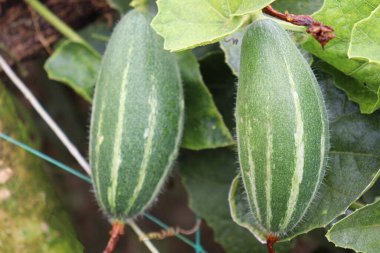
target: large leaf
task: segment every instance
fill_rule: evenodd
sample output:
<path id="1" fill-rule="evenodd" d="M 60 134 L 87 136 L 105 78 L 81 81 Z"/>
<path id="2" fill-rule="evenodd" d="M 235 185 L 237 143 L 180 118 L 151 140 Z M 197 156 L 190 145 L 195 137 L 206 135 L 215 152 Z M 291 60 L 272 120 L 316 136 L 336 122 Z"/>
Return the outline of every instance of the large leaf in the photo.
<path id="1" fill-rule="evenodd" d="M 79 43 L 67 41 L 61 44 L 47 60 L 44 67 L 48 74 L 49 78 L 55 80 L 63 82 L 67 84 L 85 99 L 91 101 L 98 69 L 100 65 L 100 57 L 86 47 Z"/>
<path id="2" fill-rule="evenodd" d="M 370 253 L 376 253 L 380 252 L 380 241 L 379 237 L 380 233 L 380 200 L 375 203 L 364 207 L 356 211 L 347 217 L 338 222 L 330 229 L 326 235 L 329 241 L 333 242 L 336 246 L 353 249 L 357 252 Z"/>
<path id="3" fill-rule="evenodd" d="M 319 62 L 318 67 L 333 77 L 335 86 L 344 91 L 347 95 L 350 100 L 360 105 L 360 111 L 363 113 L 371 113 L 377 109 L 380 104 L 380 100 L 377 98 L 380 97 L 379 90 L 377 94 L 370 90 L 368 87 L 358 80 L 343 73 L 339 71 L 333 67 L 323 62 Z"/>
<path id="4" fill-rule="evenodd" d="M 347 55 L 351 58 L 356 58 L 365 60 L 371 63 L 375 63 L 380 64 L 380 29 L 373 29 L 378 27 L 380 20 L 380 4 L 371 14 L 368 18 L 362 20 L 356 23 L 353 28 L 351 41 L 349 50 Z"/>
<path id="5" fill-rule="evenodd" d="M 374 110 L 379 108 L 379 99 L 378 92 L 380 84 L 380 64 L 373 62 L 369 62 L 365 60 L 359 60 L 349 59 L 348 54 L 348 50 L 351 42 L 355 45 L 360 42 L 360 48 L 356 46 L 355 55 L 365 55 L 376 50 L 373 46 L 378 44 L 370 40 L 379 37 L 380 30 L 376 29 L 376 25 L 368 26 L 368 29 L 371 29 L 371 36 L 366 36 L 362 34 L 360 40 L 356 34 L 363 30 L 358 30 L 363 24 L 375 22 L 370 16 L 373 11 L 379 6 L 380 0 L 359 0 L 355 1 L 349 0 L 343 0 L 339 1 L 333 0 L 326 0 L 321 10 L 312 16 L 316 19 L 333 27 L 335 31 L 336 38 L 329 42 L 323 50 L 320 45 L 315 39 L 310 36 L 303 46 L 304 48 L 346 74 L 359 80 L 363 85 L 367 85 L 368 89 L 377 97 L 377 101 L 372 106 Z M 351 38 L 353 28 L 358 31 L 353 33 L 353 38 Z"/>
<path id="6" fill-rule="evenodd" d="M 91 100 L 97 74 L 98 67 L 100 64 L 100 55 L 104 50 L 112 30 L 106 23 L 93 23 L 78 32 L 97 52 L 91 50 L 81 44 L 64 40 L 59 43 L 54 53 L 47 60 L 44 67 L 48 74 L 50 79 L 62 82 L 67 84 L 86 100 L 90 102 Z"/>
<path id="7" fill-rule="evenodd" d="M 0 235 L 0 252 L 57 253 L 64 253 L 71 252 L 76 253 L 83 252 L 83 248 L 77 239 L 69 218 L 54 193 L 54 190 L 45 172 L 41 161 L 17 147 L 0 139 L 0 222 L 1 226 Z M 31 143 L 31 136 L 36 140 L 36 136 L 30 130 L 32 123 L 31 119 L 16 105 L 13 100 L 6 92 L 0 82 L 0 132 L 8 133 L 25 143 Z"/>
<path id="8" fill-rule="evenodd" d="M 194 150 L 227 146 L 235 143 L 219 112 L 215 105 L 212 96 L 204 83 L 199 69 L 199 65 L 195 56 L 191 51 L 185 51 L 187 52 L 178 53 L 177 57 L 181 72 L 181 76 L 184 84 L 186 117 L 185 118 L 185 128 L 182 143 L 182 147 Z"/>
<path id="9" fill-rule="evenodd" d="M 231 35 L 220 41 L 220 46 L 223 51 L 225 54 L 226 63 L 227 63 L 233 72 L 236 76 L 239 76 L 240 68 L 240 58 L 242 41 L 244 34 L 246 30 L 247 29 L 243 28 Z"/>
<path id="10" fill-rule="evenodd" d="M 230 207 L 231 215 L 234 221 L 234 222 L 250 231 L 257 239 L 260 243 L 266 243 L 266 234 L 262 233 L 260 229 L 259 230 L 253 221 L 250 208 L 247 202 L 247 199 L 242 180 L 240 172 L 239 175 L 235 177 L 232 183 L 229 194 L 228 199 Z"/>
<path id="11" fill-rule="evenodd" d="M 356 105 L 348 101 L 344 94 L 343 94 L 332 85 L 332 80 L 327 76 L 320 73 L 320 81 L 325 92 L 325 96 L 330 118 L 330 136 L 331 148 L 329 154 L 329 160 L 325 177 L 318 194 L 319 198 L 315 200 L 308 212 L 305 220 L 290 233 L 281 239 L 286 240 L 293 238 L 297 235 L 305 233 L 315 228 L 324 227 L 337 217 L 345 213 L 349 206 L 362 195 L 373 184 L 380 174 L 380 112 L 365 116 L 360 113 Z M 235 204 L 234 219 L 245 227 L 256 233 L 255 224 L 247 218 L 247 214 L 244 211 L 244 205 Z M 235 190 L 235 196 L 230 197 L 232 203 L 237 202 L 236 198 L 242 199 L 242 191 Z M 264 239 L 263 235 L 257 234 L 260 239 Z"/>
<path id="12" fill-rule="evenodd" d="M 188 192 L 190 200 L 190 207 L 201 217 L 207 221 L 207 223 L 214 231 L 216 241 L 220 243 L 228 253 L 263 253 L 267 252 L 266 247 L 255 240 L 249 232 L 232 221 L 227 200 L 230 185 L 236 174 L 237 168 L 236 161 L 237 157 L 233 150 L 225 149 L 212 150 L 196 152 L 191 151 L 183 152 L 180 158 L 180 171 L 183 182 Z M 287 252 L 291 245 L 289 243 L 276 245 L 277 252 L 282 253 Z"/>
<path id="13" fill-rule="evenodd" d="M 235 32 L 244 24 L 249 21 L 249 14 L 256 13 L 264 7 L 274 1 L 272 0 L 218 0 L 188 0 L 184 1 L 172 0 L 158 0 L 158 13 L 152 22 L 152 26 L 158 33 L 164 37 L 165 41 L 164 48 L 173 51 L 183 50 L 215 42 Z"/>

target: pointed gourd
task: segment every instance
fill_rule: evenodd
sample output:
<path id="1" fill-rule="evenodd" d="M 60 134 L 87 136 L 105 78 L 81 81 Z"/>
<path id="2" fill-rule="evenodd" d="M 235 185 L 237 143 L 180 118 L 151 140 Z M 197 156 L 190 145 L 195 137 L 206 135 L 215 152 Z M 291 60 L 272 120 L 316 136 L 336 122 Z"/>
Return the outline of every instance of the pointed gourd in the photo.
<path id="1" fill-rule="evenodd" d="M 130 11 L 117 25 L 110 39 L 103 57 L 96 85 L 90 131 L 90 163 L 92 171 L 92 177 L 96 198 L 101 208 L 111 221 L 123 220 L 139 215 L 150 206 L 157 196 L 177 155 L 182 132 L 184 105 L 182 85 L 175 56 L 163 49 L 163 40 L 150 28 L 150 18 L 137 11 Z"/>
<path id="2" fill-rule="evenodd" d="M 248 217 L 237 218 L 234 212 L 236 205 L 231 205 L 232 214 L 235 220 L 244 220 L 244 226 L 248 220 L 255 224 L 255 229 L 251 230 L 262 243 L 270 238 L 281 238 L 281 236 L 291 232 L 293 228 L 307 217 L 307 212 L 316 198 L 324 175 L 329 145 L 329 138 L 327 114 L 320 88 L 311 69 L 285 30 L 276 23 L 268 19 L 255 21 L 247 30 L 243 38 L 238 89 L 237 95 L 236 116 L 238 148 L 242 182 L 244 186 L 246 197 L 242 199 L 247 202 L 249 212 Z M 237 189 L 235 184 L 232 191 Z"/>

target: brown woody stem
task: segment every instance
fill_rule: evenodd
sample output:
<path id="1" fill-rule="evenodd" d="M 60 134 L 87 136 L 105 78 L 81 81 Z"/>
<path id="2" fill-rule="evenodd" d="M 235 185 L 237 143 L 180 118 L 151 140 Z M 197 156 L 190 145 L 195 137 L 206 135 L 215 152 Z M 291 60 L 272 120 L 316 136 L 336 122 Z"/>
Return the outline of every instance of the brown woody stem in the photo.
<path id="1" fill-rule="evenodd" d="M 110 238 L 107 245 L 106 249 L 102 252 L 105 253 L 112 253 L 114 250 L 117 244 L 120 237 L 120 236 L 124 234 L 124 227 L 125 227 L 124 223 L 118 222 L 120 221 L 116 221 L 112 224 L 112 228 L 110 232 Z"/>
<path id="2" fill-rule="evenodd" d="M 267 236 L 267 245 L 268 253 L 275 253 L 274 244 L 278 241 L 278 237 L 274 235 L 271 234 Z"/>
<path id="3" fill-rule="evenodd" d="M 335 37 L 333 28 L 313 19 L 311 16 L 305 15 L 301 15 L 291 14 L 287 12 L 282 13 L 274 9 L 269 5 L 263 9 L 263 12 L 269 15 L 298 26 L 306 26 L 307 30 L 306 31 L 310 34 L 320 43 L 323 48 L 325 47 L 327 43 Z"/>

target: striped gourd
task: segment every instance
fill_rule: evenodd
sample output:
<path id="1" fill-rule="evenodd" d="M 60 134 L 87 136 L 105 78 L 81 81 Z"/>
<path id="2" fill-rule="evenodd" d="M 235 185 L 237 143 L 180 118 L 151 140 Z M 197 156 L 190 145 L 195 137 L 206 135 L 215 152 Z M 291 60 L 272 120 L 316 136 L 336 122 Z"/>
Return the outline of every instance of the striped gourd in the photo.
<path id="1" fill-rule="evenodd" d="M 250 211 L 257 229 L 268 239 L 276 239 L 289 232 L 303 220 L 308 209 L 315 198 L 324 175 L 327 153 L 329 146 L 327 114 L 321 91 L 313 72 L 284 29 L 272 20 L 256 20 L 247 30 L 243 38 L 241 56 L 241 68 L 237 96 L 236 116 L 238 147 L 242 178 Z"/>
<path id="2" fill-rule="evenodd" d="M 152 204 L 160 190 L 177 155 L 182 131 L 184 106 L 182 86 L 178 67 L 174 55 L 163 49 L 163 42 L 150 27 L 150 18 L 137 11 L 131 11 L 119 22 L 111 36 L 101 63 L 94 99 L 90 133 L 90 163 L 92 171 L 92 178 L 96 197 L 101 208 L 112 222 L 118 221 L 124 222 L 126 218 L 132 218 L 140 214 Z"/>

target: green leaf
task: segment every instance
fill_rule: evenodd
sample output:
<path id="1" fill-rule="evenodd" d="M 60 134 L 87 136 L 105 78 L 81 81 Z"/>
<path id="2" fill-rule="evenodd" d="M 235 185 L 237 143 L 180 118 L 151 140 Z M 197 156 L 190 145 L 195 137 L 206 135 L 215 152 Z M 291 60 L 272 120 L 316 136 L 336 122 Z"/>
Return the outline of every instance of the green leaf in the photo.
<path id="1" fill-rule="evenodd" d="M 193 48 L 197 46 L 209 44 L 220 40 L 236 31 L 244 24 L 248 22 L 250 18 L 248 14 L 257 14 L 260 10 L 274 0 L 257 0 L 253 1 L 249 0 L 188 0 L 184 1 L 172 0 L 158 0 L 157 4 L 159 12 L 152 22 L 152 26 L 156 32 L 164 37 L 165 41 L 164 48 L 173 51 L 183 50 Z"/>
<path id="2" fill-rule="evenodd" d="M 130 8 L 130 4 L 131 0 L 106 0 L 111 7 L 115 9 L 121 14 L 123 14 L 127 12 Z"/>
<path id="3" fill-rule="evenodd" d="M 375 111 L 380 105 L 380 99 L 379 101 L 380 93 L 380 89 L 377 94 L 368 88 L 368 87 L 358 80 L 344 74 L 333 67 L 325 63 L 319 62 L 318 65 L 319 68 L 326 73 L 330 74 L 333 77 L 335 86 L 344 91 L 347 95 L 350 100 L 358 104 L 359 104 L 361 113 L 369 114 Z"/>
<path id="4" fill-rule="evenodd" d="M 112 31 L 106 23 L 94 23 L 96 24 L 91 24 L 78 32 L 82 38 L 84 38 L 99 54 L 87 48 L 81 44 L 64 40 L 59 43 L 54 53 L 49 58 L 45 64 L 45 69 L 48 73 L 50 79 L 56 80 L 67 84 L 86 100 L 90 102 L 92 98 L 92 94 L 94 89 L 98 66 L 100 65 L 100 55 L 104 52 L 106 44 Z"/>
<path id="5" fill-rule="evenodd" d="M 301 14 L 305 15 L 307 14 L 311 14 L 320 9 L 324 1 L 322 0 L 279 0 L 274 2 L 272 6 L 276 9 L 282 12 L 288 11 L 289 13 L 296 14 Z"/>
<path id="6" fill-rule="evenodd" d="M 368 89 L 377 95 L 380 84 L 380 64 L 363 60 L 349 59 L 348 54 L 350 43 L 357 44 L 358 40 L 355 27 L 362 27 L 362 22 L 376 22 L 369 18 L 371 14 L 380 4 L 380 0 L 359 0 L 355 1 L 349 0 L 343 0 L 339 1 L 331 0 L 326 0 L 321 10 L 312 16 L 327 25 L 332 26 L 335 30 L 336 37 L 326 45 L 325 49 L 322 49 L 319 43 L 313 38 L 310 35 L 303 46 L 307 50 L 339 70 L 367 85 Z M 374 26 L 370 26 L 372 35 L 367 37 L 363 36 L 360 40 L 360 44 L 367 46 L 356 47 L 355 55 L 367 55 L 369 51 L 372 52 L 376 50 L 370 40 L 378 37 L 380 33 Z M 380 106 L 377 101 L 373 106 L 376 110 Z M 350 38 L 354 28 L 354 38 Z"/>
<path id="7" fill-rule="evenodd" d="M 231 215 L 235 223 L 239 224 L 238 225 L 247 229 L 256 237 L 258 241 L 262 243 L 266 243 L 266 235 L 259 230 L 252 219 L 251 212 L 247 202 L 246 195 L 244 188 L 240 172 L 239 175 L 235 177 L 232 183 L 229 194 L 228 199 L 230 206 Z"/>
<path id="8" fill-rule="evenodd" d="M 333 226 L 326 235 L 329 241 L 333 242 L 337 247 L 348 248 L 355 250 L 356 252 L 371 253 L 378 253 L 380 250 L 380 242 L 379 238 L 380 230 L 380 201 L 366 206 L 356 211 L 347 217 L 334 224 Z"/>
<path id="9" fill-rule="evenodd" d="M 58 47 L 45 63 L 44 67 L 48 74 L 49 78 L 55 80 L 63 82 L 67 84 L 85 99 L 91 101 L 98 68 L 100 64 L 100 59 L 98 55 L 81 44 L 74 42 L 64 42 Z"/>
<path id="10" fill-rule="evenodd" d="M 319 72 L 320 82 L 324 91 L 327 107 L 329 111 L 330 120 L 331 148 L 329 154 L 329 160 L 325 177 L 318 194 L 319 198 L 314 201 L 306 216 L 304 221 L 297 226 L 292 233 L 281 239 L 284 241 L 291 239 L 300 234 L 308 232 L 316 228 L 325 227 L 332 221 L 339 216 L 345 213 L 349 206 L 369 189 L 380 175 L 380 112 L 369 115 L 361 115 L 356 105 L 348 101 L 345 95 L 343 94 L 332 85 L 332 79 Z M 255 230 L 255 224 L 248 216 L 249 209 L 242 203 L 236 203 L 242 199 L 242 193 L 237 186 L 238 182 L 236 180 L 231 189 L 230 201 L 237 207 L 232 209 L 234 218 L 238 223 L 251 230 Z M 265 240 L 264 234 L 258 239 Z"/>
<path id="11" fill-rule="evenodd" d="M 234 144 L 234 141 L 228 129 L 224 123 L 221 115 L 216 107 L 211 94 L 205 85 L 201 76 L 197 59 L 191 51 L 185 51 L 187 52 L 178 53 L 177 57 L 180 68 L 182 79 L 184 83 L 186 116 L 185 119 L 185 129 L 182 143 L 182 147 L 189 149 L 196 150 L 228 146 Z"/>
<path id="12" fill-rule="evenodd" d="M 376 29 L 380 22 L 380 4 L 371 14 L 369 17 L 358 22 L 354 25 L 351 38 L 351 41 L 348 53 L 349 57 L 368 61 L 369 63 L 380 64 L 380 29 Z"/>
<path id="13" fill-rule="evenodd" d="M 208 225 L 213 229 L 216 241 L 220 243 L 228 253 L 263 253 L 267 252 L 265 245 L 260 244 L 258 241 L 254 240 L 250 232 L 234 223 L 231 217 L 227 200 L 230 184 L 236 174 L 237 169 L 236 160 L 237 158 L 233 150 L 225 149 L 210 150 L 197 152 L 191 151 L 183 152 L 180 159 L 180 171 L 183 182 L 188 192 L 190 200 L 190 207 L 201 217 L 206 220 Z M 291 245 L 287 242 L 276 245 L 277 253 L 287 253 Z"/>
<path id="14" fill-rule="evenodd" d="M 220 46 L 223 51 L 225 55 L 226 62 L 236 76 L 239 76 L 240 68 L 240 63 L 241 45 L 244 34 L 246 30 L 247 29 L 243 28 L 231 35 L 220 41 Z"/>
<path id="15" fill-rule="evenodd" d="M 68 216 L 64 210 L 55 193 L 49 178 L 45 173 L 43 164 L 39 159 L 10 143 L 0 140 L 0 222 L 1 226 L 0 239 L 0 252 L 55 253 L 78 253 L 83 252 L 83 247 L 76 238 L 75 232 Z M 32 126 L 32 120 L 28 115 L 7 93 L 0 81 L 0 131 L 11 135 L 21 141 L 30 145 L 32 140 L 39 140 Z"/>

